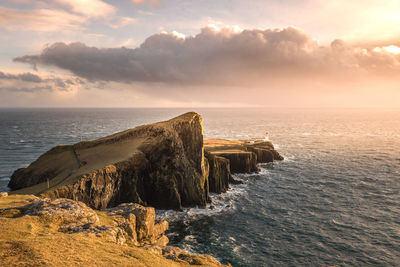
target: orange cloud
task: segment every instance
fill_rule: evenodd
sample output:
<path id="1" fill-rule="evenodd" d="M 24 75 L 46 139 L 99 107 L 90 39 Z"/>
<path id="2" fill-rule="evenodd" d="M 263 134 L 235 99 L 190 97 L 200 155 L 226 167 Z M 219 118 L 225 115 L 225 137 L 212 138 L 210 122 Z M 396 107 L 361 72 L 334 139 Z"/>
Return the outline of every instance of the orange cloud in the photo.
<path id="1" fill-rule="evenodd" d="M 138 5 L 146 5 L 154 7 L 161 7 L 163 5 L 161 1 L 159 0 L 131 0 L 132 3 Z"/>
<path id="2" fill-rule="evenodd" d="M 117 29 L 120 28 L 125 27 L 135 22 L 136 20 L 135 18 L 127 17 L 123 17 L 121 18 L 115 23 L 110 24 L 110 27 L 115 28 L 113 29 Z"/>
<path id="3" fill-rule="evenodd" d="M 82 0 L 78 1 L 74 0 L 56 0 L 57 3 L 64 5 L 68 7 L 74 12 L 90 17 L 105 17 L 116 14 L 116 8 L 100 0 Z"/>
<path id="4" fill-rule="evenodd" d="M 52 9 L 24 10 L 22 10 L 0 7 L 0 27 L 7 30 L 34 31 L 40 31 L 47 32 L 63 30 L 73 30 L 80 29 L 82 24 L 86 23 L 87 19 L 81 16 L 69 13 L 65 11 Z"/>

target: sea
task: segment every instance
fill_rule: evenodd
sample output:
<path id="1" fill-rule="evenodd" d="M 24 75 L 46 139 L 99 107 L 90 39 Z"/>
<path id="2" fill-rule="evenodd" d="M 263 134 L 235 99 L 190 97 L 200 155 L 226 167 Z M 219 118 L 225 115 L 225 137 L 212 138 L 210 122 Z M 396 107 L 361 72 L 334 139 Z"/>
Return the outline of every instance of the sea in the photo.
<path id="1" fill-rule="evenodd" d="M 263 137 L 266 131 L 278 151 L 285 157 L 284 161 L 260 165 L 260 173 L 238 175 L 234 177 L 243 181 L 242 185 L 233 185 L 227 193 L 212 196 L 213 209 L 186 208 L 183 212 L 169 211 L 157 211 L 157 217 L 169 220 L 168 236 L 171 244 L 193 253 L 212 255 L 223 263 L 230 263 L 235 266 L 400 266 L 400 109 L 268 109 L 258 108 L 224 109 L 64 109 L 2 109 L 0 111 L 0 191 L 8 191 L 7 184 L 14 170 L 26 166 L 52 147 L 61 144 L 71 144 L 84 140 L 94 139 L 140 125 L 168 119 L 188 111 L 196 111 L 203 116 L 205 138 L 241 139 Z"/>

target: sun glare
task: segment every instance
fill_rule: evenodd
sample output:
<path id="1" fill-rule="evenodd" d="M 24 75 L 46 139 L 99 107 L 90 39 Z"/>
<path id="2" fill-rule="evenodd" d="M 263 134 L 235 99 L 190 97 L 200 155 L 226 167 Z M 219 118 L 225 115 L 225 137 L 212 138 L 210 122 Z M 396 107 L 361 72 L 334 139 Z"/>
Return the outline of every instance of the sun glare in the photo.
<path id="1" fill-rule="evenodd" d="M 389 45 L 391 46 L 387 46 L 383 47 L 384 50 L 393 54 L 400 54 L 400 47 L 399 47 L 395 45 Z"/>

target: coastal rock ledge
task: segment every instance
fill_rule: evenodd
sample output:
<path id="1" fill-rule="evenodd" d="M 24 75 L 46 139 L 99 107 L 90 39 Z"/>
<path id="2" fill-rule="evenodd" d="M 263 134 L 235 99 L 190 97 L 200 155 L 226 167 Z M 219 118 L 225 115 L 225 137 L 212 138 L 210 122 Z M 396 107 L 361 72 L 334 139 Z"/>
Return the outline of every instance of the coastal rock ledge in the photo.
<path id="1" fill-rule="evenodd" d="M 229 184 L 241 183 L 230 174 L 259 172 L 257 164 L 284 159 L 274 148 L 271 142 L 263 140 L 203 140 L 203 128 L 201 116 L 193 111 L 167 121 L 141 126 L 92 141 L 85 141 L 72 145 L 58 145 L 42 155 L 26 168 L 19 169 L 14 172 L 8 186 L 14 190 L 11 194 L 31 194 L 51 198 L 67 198 L 83 202 L 92 208 L 99 209 L 111 208 L 123 203 L 136 203 L 161 209 L 182 210 L 182 207 L 191 207 L 195 206 L 203 208 L 210 202 L 209 192 L 222 193 L 229 189 Z"/>
<path id="2" fill-rule="evenodd" d="M 167 246 L 168 238 L 164 233 L 168 226 L 168 222 L 156 220 L 155 211 L 153 207 L 144 207 L 135 203 L 120 204 L 116 207 L 102 210 L 94 210 L 81 202 L 63 198 L 54 199 L 42 198 L 31 195 L 9 195 L 0 198 L 0 266 L 188 266 L 192 265 L 201 266 L 224 266 L 210 255 L 191 254 L 176 247 Z"/>
<path id="3" fill-rule="evenodd" d="M 99 209 L 114 207 L 119 204 L 132 202 L 161 209 L 170 209 L 181 210 L 183 206 L 192 206 L 205 207 L 208 200 L 208 165 L 204 161 L 202 117 L 193 111 L 180 116 L 167 121 L 141 126 L 92 141 L 85 141 L 72 145 L 60 145 L 51 149 L 26 168 L 19 169 L 14 172 L 8 186 L 14 190 L 13 194 L 32 194 L 52 198 L 67 198 L 84 202 L 92 208 Z"/>

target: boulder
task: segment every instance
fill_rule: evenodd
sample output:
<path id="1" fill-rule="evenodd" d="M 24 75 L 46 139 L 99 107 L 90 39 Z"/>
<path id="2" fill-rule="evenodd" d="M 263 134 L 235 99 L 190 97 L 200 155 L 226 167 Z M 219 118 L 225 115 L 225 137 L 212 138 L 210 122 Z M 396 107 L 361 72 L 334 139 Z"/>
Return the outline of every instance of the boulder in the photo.
<path id="1" fill-rule="evenodd" d="M 208 184 L 207 167 L 204 160 L 203 143 L 203 129 L 201 116 L 193 112 L 189 112 L 168 121 L 141 126 L 93 141 L 85 141 L 72 145 L 55 147 L 41 156 L 34 162 L 26 168 L 19 169 L 12 175 L 9 187 L 14 190 L 20 189 L 12 193 L 34 194 L 54 198 L 68 198 L 81 201 L 96 209 L 102 209 L 115 206 L 121 203 L 134 202 L 145 205 L 150 205 L 157 208 L 182 210 L 182 206 L 192 206 L 205 207 L 208 199 Z"/>

